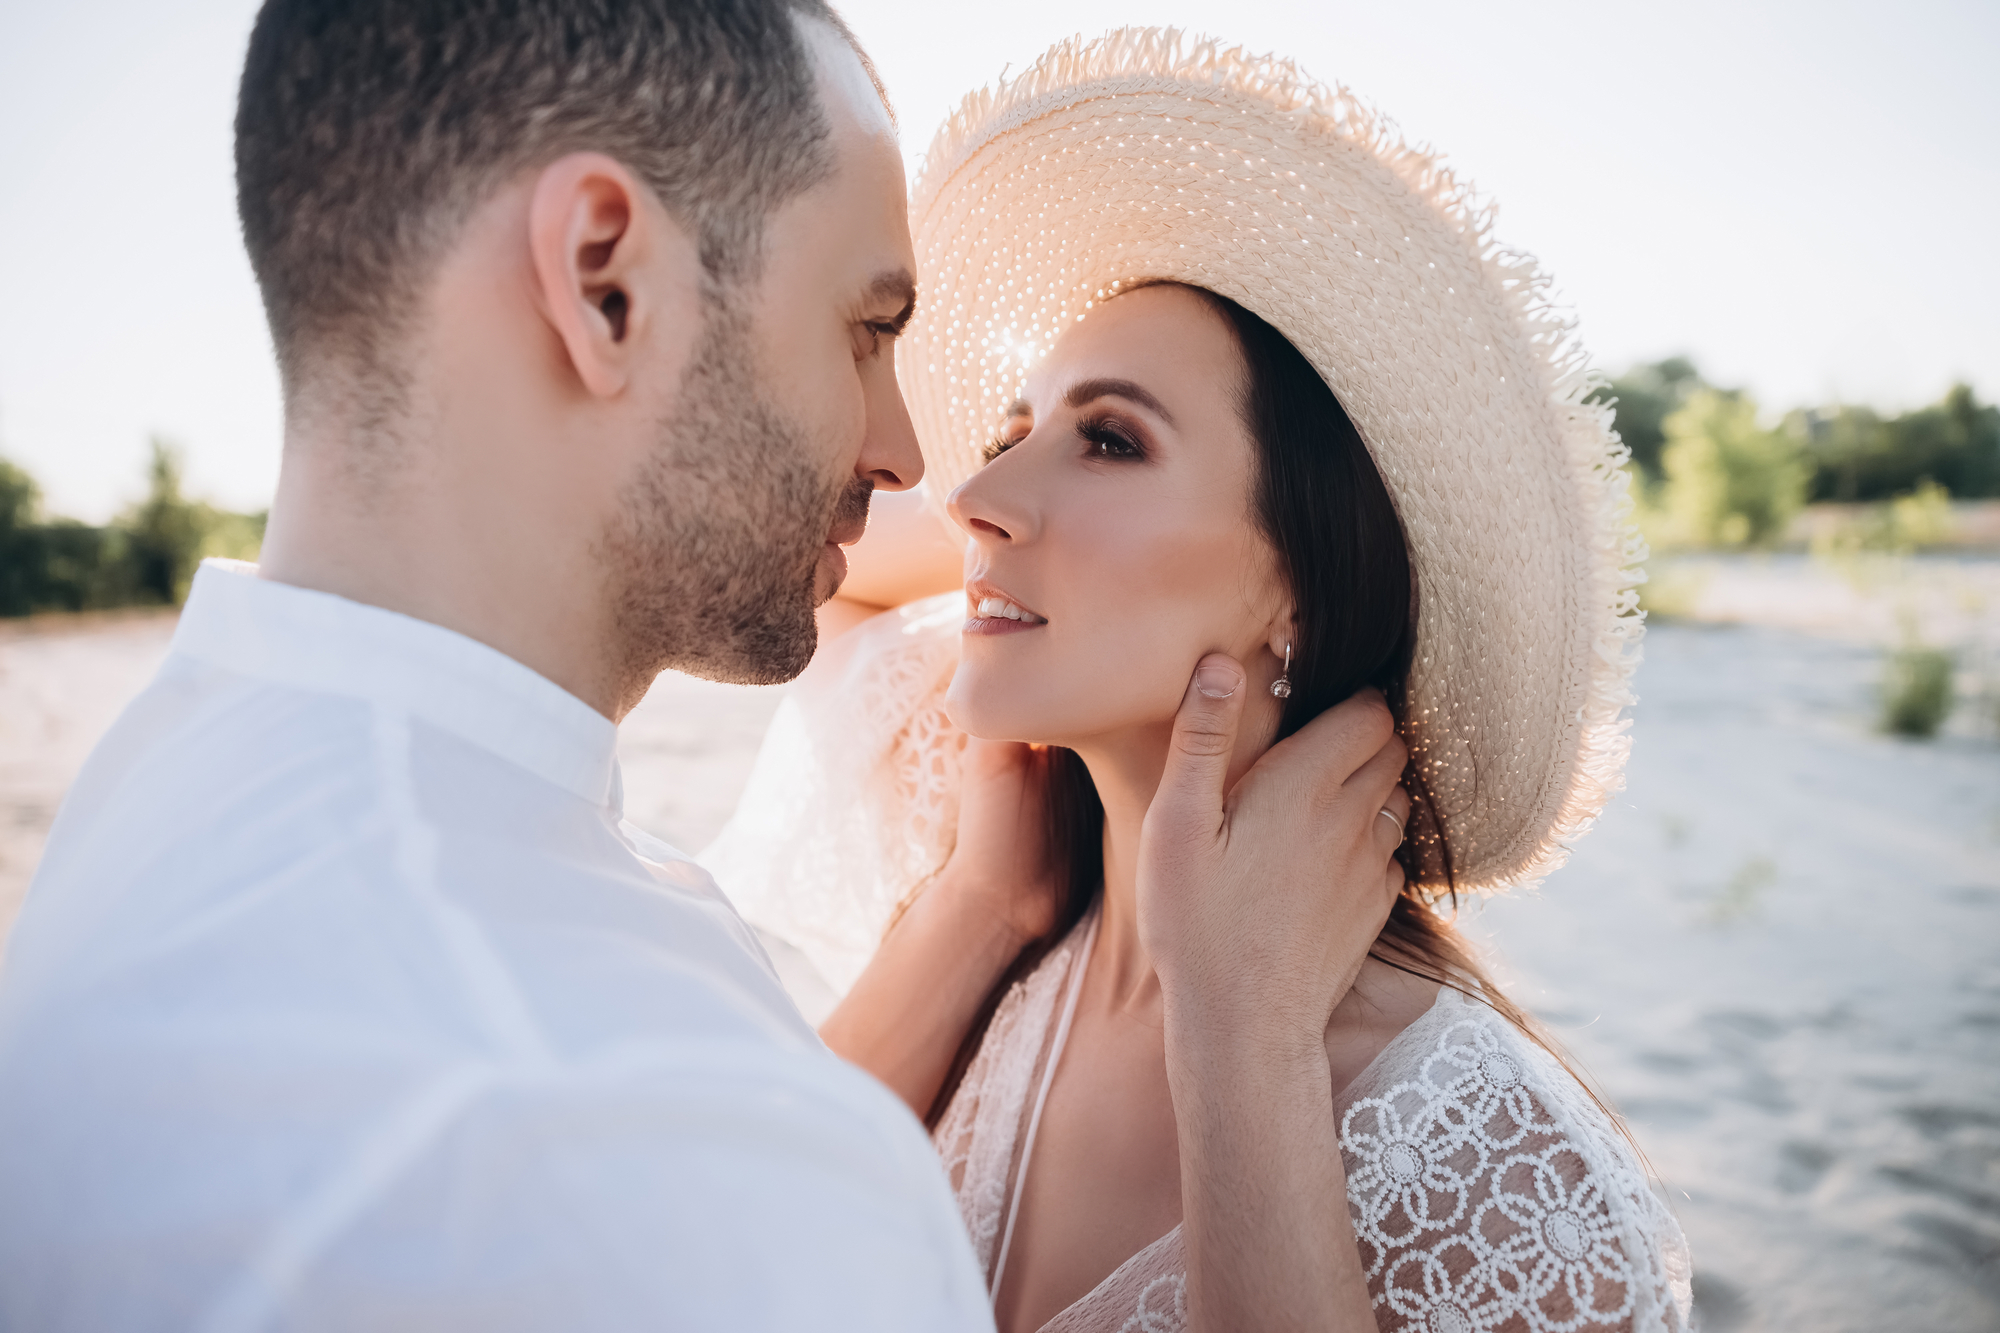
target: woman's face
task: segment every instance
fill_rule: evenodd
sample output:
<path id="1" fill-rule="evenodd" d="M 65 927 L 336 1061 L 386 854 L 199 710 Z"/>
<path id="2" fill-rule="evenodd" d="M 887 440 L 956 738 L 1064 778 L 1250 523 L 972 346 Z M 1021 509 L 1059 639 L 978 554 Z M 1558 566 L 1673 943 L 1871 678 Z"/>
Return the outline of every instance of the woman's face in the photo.
<path id="1" fill-rule="evenodd" d="M 1246 666 L 1253 710 L 1245 729 L 1274 730 L 1277 710 L 1267 692 L 1290 632 L 1290 608 L 1273 550 L 1253 517 L 1254 445 L 1239 413 L 1243 366 L 1231 329 L 1204 301 L 1181 287 L 1141 287 L 1100 306 L 1068 331 L 1028 378 L 1024 398 L 1010 409 L 984 468 L 952 494 L 949 512 L 970 537 L 966 560 L 968 608 L 960 665 L 946 698 L 952 720 L 973 736 L 1079 746 L 1132 728 L 1168 728 L 1201 656 L 1224 651 Z"/>

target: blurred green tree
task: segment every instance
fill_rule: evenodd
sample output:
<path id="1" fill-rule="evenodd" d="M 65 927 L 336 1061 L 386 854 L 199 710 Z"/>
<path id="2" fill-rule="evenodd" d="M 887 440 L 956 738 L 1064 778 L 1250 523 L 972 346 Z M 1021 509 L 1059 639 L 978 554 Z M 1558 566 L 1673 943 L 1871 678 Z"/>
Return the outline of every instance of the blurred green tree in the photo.
<path id="1" fill-rule="evenodd" d="M 208 504 L 188 500 L 182 492 L 183 461 L 179 449 L 156 436 L 150 442 L 148 497 L 113 523 L 123 536 L 134 601 L 179 605 L 184 600 L 205 545 L 216 524 L 216 511 Z"/>
<path id="2" fill-rule="evenodd" d="M 0 616 L 25 615 L 34 607 L 44 577 L 43 560 L 36 532 L 40 503 L 39 488 L 29 474 L 12 462 L 0 458 Z"/>
<path id="3" fill-rule="evenodd" d="M 1705 385 L 1690 358 L 1677 356 L 1653 363 L 1634 366 L 1593 393 L 1591 401 L 1612 402 L 1616 427 L 1646 482 L 1657 482 L 1662 475 L 1661 453 L 1665 443 L 1664 420 Z"/>
<path id="4" fill-rule="evenodd" d="M 1795 411 L 1786 418 L 1787 430 L 1804 445 L 1815 467 L 1811 499 L 1849 502 L 1881 500 L 1915 492 L 1925 480 L 1935 481 L 1957 499 L 2000 496 L 2000 408 L 1978 402 L 1969 385 L 1957 384 L 1938 403 L 1887 419 L 1867 407 L 1843 406 Z"/>
<path id="5" fill-rule="evenodd" d="M 1786 431 L 1760 428 L 1755 401 L 1740 393 L 1700 388 L 1663 421 L 1664 446 L 1660 458 L 1665 481 L 1658 493 L 1664 536 L 1669 543 L 1696 546 L 1765 545 L 1780 538 L 1804 502 L 1812 470 L 1799 441 Z"/>
<path id="6" fill-rule="evenodd" d="M 147 496 L 104 528 L 42 514 L 39 487 L 23 468 L 0 458 L 0 616 L 20 616 L 42 611 L 78 611 L 138 604 L 178 604 L 184 600 L 199 560 L 212 555 L 254 559 L 261 544 L 266 515 L 232 513 L 185 497 L 181 455 L 173 445 L 156 438 L 150 443 Z"/>

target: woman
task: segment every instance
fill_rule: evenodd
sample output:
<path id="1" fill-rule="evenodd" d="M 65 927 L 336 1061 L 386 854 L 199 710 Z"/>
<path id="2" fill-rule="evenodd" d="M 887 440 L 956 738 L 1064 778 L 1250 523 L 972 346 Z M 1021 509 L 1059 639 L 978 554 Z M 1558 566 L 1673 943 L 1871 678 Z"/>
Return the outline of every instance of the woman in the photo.
<path id="1" fill-rule="evenodd" d="M 1431 903 L 1539 879 L 1601 807 L 1621 769 L 1634 612 L 1619 455 L 1525 263 L 1495 253 L 1451 180 L 1348 99 L 1305 85 L 1288 67 L 1130 31 L 1053 52 L 1024 77 L 968 104 L 930 152 L 914 215 L 931 300 L 901 350 L 933 485 L 966 541 L 964 593 L 880 615 L 829 644 L 782 713 L 737 820 L 708 858 L 753 920 L 791 941 L 844 998 L 821 1029 L 830 1046 L 879 1074 L 933 1125 L 1005 1331 L 1261 1326 L 1281 1315 L 1337 1329 L 1678 1329 L 1688 1315 L 1686 1247 L 1615 1122 L 1483 974 Z M 1191 1061 L 1190 1023 L 1267 1031 L 1221 984 L 1190 995 L 1167 970 L 1144 867 L 1147 823 L 1186 682 L 1199 663 L 1244 692 L 1231 778 L 1305 724 L 1388 705 L 1409 752 L 1392 745 L 1373 830 L 1396 853 L 1386 917 L 1368 914 L 1365 861 L 1332 866 L 1323 892 L 1355 901 L 1354 925 L 1325 942 L 1336 983 L 1312 1023 L 1311 1080 L 1270 1086 L 1270 1132 L 1323 1125 L 1325 1148 L 1298 1161 L 1300 1178 L 1331 1183 L 1229 1214 L 1216 1181 L 1237 1145 L 1203 1141 L 1226 1063 Z M 1243 1291 L 1235 1231 L 1316 1237 L 1292 1270 Z M 1254 1081 L 1270 1061 L 1263 1049 L 1235 1069 Z"/>

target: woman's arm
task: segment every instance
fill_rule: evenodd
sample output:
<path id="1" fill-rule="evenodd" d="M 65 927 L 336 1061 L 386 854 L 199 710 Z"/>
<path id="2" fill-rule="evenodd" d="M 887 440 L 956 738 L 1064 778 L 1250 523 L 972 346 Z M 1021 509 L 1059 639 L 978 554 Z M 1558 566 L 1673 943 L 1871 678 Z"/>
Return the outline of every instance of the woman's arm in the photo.
<path id="1" fill-rule="evenodd" d="M 853 989 L 820 1027 L 829 1048 L 875 1075 L 901 1097 L 921 1119 L 928 1112 L 983 999 L 1024 947 L 1051 929 L 1054 913 L 1051 867 L 1046 856 L 1046 824 L 1042 782 L 1046 753 L 1024 745 L 971 739 L 965 750 L 957 843 L 947 865 L 895 922 Z"/>
<path id="2" fill-rule="evenodd" d="M 1166 772 L 1142 828 L 1139 886 L 1140 930 L 1163 986 L 1169 1083 L 1179 1134 L 1190 1327 L 1205 1332 L 1242 1329 L 1374 1330 L 1369 1293 L 1349 1219 L 1326 1039 L 1332 1012 L 1351 986 L 1403 883 L 1392 857 L 1409 804 L 1398 784 L 1406 754 L 1380 696 L 1369 692 L 1330 711 L 1267 753 L 1225 797 L 1224 786 L 1248 677 L 1233 661 L 1216 655 L 1200 663 L 1197 680 L 1213 669 L 1237 686 L 1223 699 L 1191 686 L 1176 721 Z"/>

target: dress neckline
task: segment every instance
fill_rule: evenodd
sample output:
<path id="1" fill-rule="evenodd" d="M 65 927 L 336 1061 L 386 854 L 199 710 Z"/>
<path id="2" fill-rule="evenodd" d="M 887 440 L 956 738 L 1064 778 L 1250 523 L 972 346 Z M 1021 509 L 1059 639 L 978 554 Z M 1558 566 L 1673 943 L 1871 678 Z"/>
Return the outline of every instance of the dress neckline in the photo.
<path id="1" fill-rule="evenodd" d="M 1021 1160 L 1008 1196 L 1002 1239 L 989 1288 L 989 1303 L 996 1305 L 1004 1273 L 1040 1121 L 1069 1033 L 1093 950 L 1101 914 L 1101 903 L 1092 909 L 1083 925 L 1087 927 L 1080 949 L 1073 962 L 1063 1006 L 1023 1140 Z"/>
<path id="2" fill-rule="evenodd" d="M 996 1304 L 1041 1114 L 1059 1062 L 1066 1046 L 1084 977 L 1092 957 L 1101 909 L 1100 905 L 1078 927 L 1086 932 L 1079 951 L 1073 956 L 1065 1001 L 1026 1131 L 1021 1160 L 1008 1195 L 1003 1237 L 989 1290 L 989 1300 Z M 1184 1223 L 1176 1223 L 1171 1229 L 1132 1254 L 1097 1283 L 1041 1326 L 1044 1330 L 1059 1326 L 1130 1270 L 1143 1266 L 1154 1253 L 1180 1240 Z M 1384 1061 L 1446 1006 L 1450 998 L 1465 999 L 1455 987 L 1441 983 L 1432 1004 L 1386 1043 L 1355 1078 L 1334 1093 L 1336 1108 L 1350 1089 L 1364 1084 Z"/>

